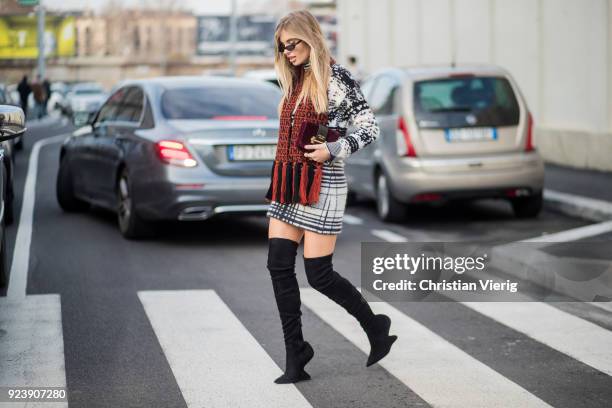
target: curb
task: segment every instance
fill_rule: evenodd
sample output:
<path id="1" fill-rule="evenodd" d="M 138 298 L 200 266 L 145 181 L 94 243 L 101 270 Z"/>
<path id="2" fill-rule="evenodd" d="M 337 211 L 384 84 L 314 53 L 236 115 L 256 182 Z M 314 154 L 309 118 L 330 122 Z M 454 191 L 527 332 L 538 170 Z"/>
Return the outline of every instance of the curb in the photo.
<path id="1" fill-rule="evenodd" d="M 545 205 L 549 208 L 570 216 L 582 218 L 586 220 L 598 222 L 612 220 L 612 203 L 607 201 L 601 200 L 570 194 L 548 189 L 544 189 L 544 195 Z"/>

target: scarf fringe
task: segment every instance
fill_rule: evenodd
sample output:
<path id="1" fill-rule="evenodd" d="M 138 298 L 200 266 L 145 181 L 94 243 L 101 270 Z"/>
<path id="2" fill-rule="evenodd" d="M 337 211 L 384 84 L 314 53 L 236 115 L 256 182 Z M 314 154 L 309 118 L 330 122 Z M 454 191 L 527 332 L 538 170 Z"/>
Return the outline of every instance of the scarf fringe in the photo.
<path id="1" fill-rule="evenodd" d="M 308 200 L 310 203 L 314 203 L 318 202 L 320 191 L 322 175 L 322 166 L 317 166 L 315 173 L 313 182 L 308 194 Z"/>
<path id="2" fill-rule="evenodd" d="M 282 162 L 282 175 L 280 183 L 280 200 L 278 200 L 282 203 L 285 203 L 286 188 L 287 180 L 286 174 L 287 170 L 287 162 Z"/>
<path id="3" fill-rule="evenodd" d="M 276 201 L 282 203 L 298 203 L 306 205 L 318 203 L 319 198 L 323 171 L 322 164 L 311 162 L 296 162 L 294 163 L 275 160 L 272 167 L 270 186 L 266 195 L 267 201 Z"/>

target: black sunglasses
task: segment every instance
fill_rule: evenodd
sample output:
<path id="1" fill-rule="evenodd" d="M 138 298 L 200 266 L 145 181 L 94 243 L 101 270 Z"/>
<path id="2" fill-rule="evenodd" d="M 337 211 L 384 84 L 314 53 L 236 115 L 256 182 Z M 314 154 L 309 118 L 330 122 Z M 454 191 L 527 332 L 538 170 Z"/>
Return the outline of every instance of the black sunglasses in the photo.
<path id="1" fill-rule="evenodd" d="M 294 42 L 287 45 L 286 45 L 279 41 L 278 48 L 279 48 L 279 52 L 282 53 L 286 50 L 291 51 L 293 51 L 297 45 L 298 44 L 303 41 L 298 39 L 298 40 Z"/>

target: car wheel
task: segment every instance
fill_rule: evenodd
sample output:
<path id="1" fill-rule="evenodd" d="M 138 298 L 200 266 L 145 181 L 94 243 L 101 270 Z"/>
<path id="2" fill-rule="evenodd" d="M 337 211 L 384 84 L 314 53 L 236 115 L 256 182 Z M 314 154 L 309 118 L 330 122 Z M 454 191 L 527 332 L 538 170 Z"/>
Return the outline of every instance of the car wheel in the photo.
<path id="1" fill-rule="evenodd" d="M 0 245 L 0 287 L 6 287 L 8 284 L 8 265 L 6 251 L 6 229 L 2 234 L 2 239 Z"/>
<path id="2" fill-rule="evenodd" d="M 73 179 L 70 166 L 66 156 L 64 156 L 60 163 L 56 183 L 56 196 L 59 204 L 62 209 L 67 212 L 75 212 L 85 210 L 90 206 L 87 203 L 75 197 L 74 190 Z"/>
<path id="3" fill-rule="evenodd" d="M 147 237 L 153 234 L 152 224 L 142 219 L 135 210 L 134 200 L 131 193 L 132 190 L 128 172 L 125 167 L 122 171 L 117 184 L 117 197 L 118 201 L 117 210 L 118 224 L 121 234 L 128 239 L 135 239 Z"/>
<path id="4" fill-rule="evenodd" d="M 349 190 L 347 193 L 347 197 L 346 204 L 348 206 L 352 206 L 356 204 L 357 200 L 357 195 L 356 193 Z"/>
<path id="5" fill-rule="evenodd" d="M 516 198 L 512 199 L 511 203 L 515 216 L 519 218 L 533 218 L 537 216 L 540 212 L 542 208 L 543 204 L 543 196 L 541 191 L 533 196 Z"/>
<path id="6" fill-rule="evenodd" d="M 377 212 L 380 219 L 385 222 L 391 222 L 402 221 L 404 218 L 406 210 L 405 205 L 397 200 L 390 191 L 389 185 L 386 174 L 381 171 L 377 177 L 376 196 Z"/>
<path id="7" fill-rule="evenodd" d="M 14 148 L 17 150 L 23 150 L 23 135 L 18 137 L 14 144 Z"/>

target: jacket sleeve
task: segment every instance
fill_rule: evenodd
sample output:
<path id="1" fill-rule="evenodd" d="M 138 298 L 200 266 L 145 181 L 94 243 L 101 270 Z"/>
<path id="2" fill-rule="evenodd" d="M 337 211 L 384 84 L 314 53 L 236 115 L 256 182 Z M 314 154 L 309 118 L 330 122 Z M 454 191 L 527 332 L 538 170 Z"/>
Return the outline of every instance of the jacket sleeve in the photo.
<path id="1" fill-rule="evenodd" d="M 351 134 L 341 138 L 335 142 L 327 142 L 326 145 L 332 157 L 329 161 L 333 163 L 339 159 L 346 159 L 352 154 L 370 144 L 378 138 L 380 131 L 378 123 L 371 109 L 365 99 L 359 85 L 354 79 L 350 72 L 346 68 L 342 67 L 339 71 L 338 82 L 338 88 L 341 93 L 341 99 L 336 109 L 340 110 L 337 115 L 348 119 L 348 126 L 354 126 L 355 130 Z"/>

